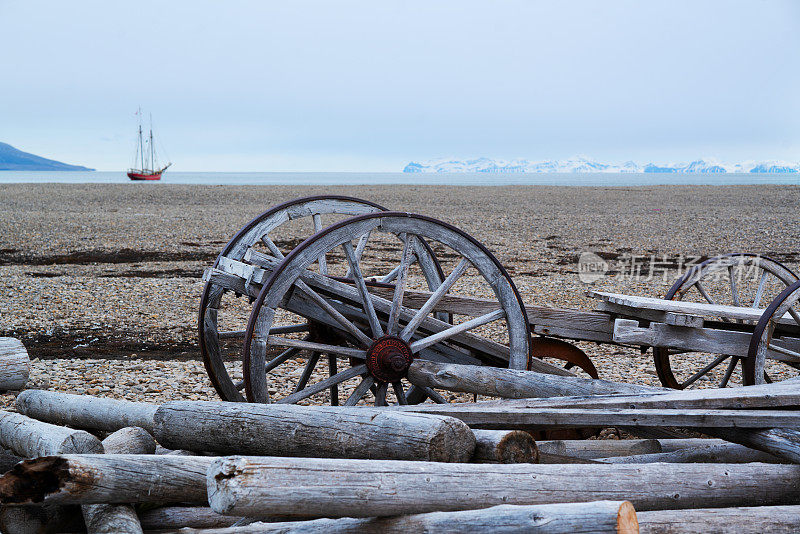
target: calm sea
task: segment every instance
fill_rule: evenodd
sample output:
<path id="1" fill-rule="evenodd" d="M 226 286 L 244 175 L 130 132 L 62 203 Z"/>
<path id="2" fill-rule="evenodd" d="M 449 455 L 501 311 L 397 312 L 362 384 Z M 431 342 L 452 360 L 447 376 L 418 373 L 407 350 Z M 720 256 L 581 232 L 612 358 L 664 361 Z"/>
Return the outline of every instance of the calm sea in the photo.
<path id="1" fill-rule="evenodd" d="M 251 172 L 247 173 L 203 172 L 167 172 L 160 182 L 147 182 L 152 185 L 169 184 L 236 185 L 345 185 L 368 184 L 379 185 L 388 184 L 487 186 L 520 185 L 603 186 L 676 185 L 682 184 L 697 185 L 791 184 L 800 186 L 800 174 L 632 174 L 628 173 L 612 174 L 577 173 L 571 174 L 469 173 L 425 174 L 401 173 L 291 172 Z M 0 183 L 129 183 L 141 186 L 146 182 L 132 182 L 121 172 L 50 172 L 0 171 Z"/>

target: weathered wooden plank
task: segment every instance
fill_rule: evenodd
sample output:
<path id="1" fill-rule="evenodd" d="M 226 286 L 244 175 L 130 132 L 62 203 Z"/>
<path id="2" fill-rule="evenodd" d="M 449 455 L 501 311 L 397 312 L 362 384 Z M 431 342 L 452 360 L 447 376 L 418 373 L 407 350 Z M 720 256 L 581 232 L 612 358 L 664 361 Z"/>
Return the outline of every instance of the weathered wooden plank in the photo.
<path id="1" fill-rule="evenodd" d="M 652 511 L 638 512 L 639 532 L 643 534 L 689 534 L 719 532 L 734 532 L 738 534 L 782 534 L 800 531 L 800 505 L 786 505 L 784 506 L 763 506 Z"/>
<path id="2" fill-rule="evenodd" d="M 790 429 L 746 430 L 707 428 L 704 433 L 768 453 L 773 455 L 800 464 L 800 432 Z M 528 403 L 542 402 L 534 399 L 524 400 L 496 401 L 509 409 L 524 406 Z M 417 408 L 402 407 L 397 409 L 419 409 L 428 413 L 441 413 L 445 415 L 454 415 L 448 411 L 453 407 L 445 407 L 444 411 L 437 412 L 435 407 L 421 406 Z M 575 380 L 573 392 L 585 393 L 578 378 L 565 381 L 561 379 L 561 387 L 570 388 L 570 382 Z M 662 393 L 668 390 L 638 386 L 643 392 L 656 393 Z M 753 386 L 746 388 L 725 389 L 713 391 L 735 391 L 736 393 L 753 391 Z M 456 378 L 461 370 L 458 366 L 448 368 Z M 544 396 L 553 394 L 543 385 L 539 393 Z M 572 402 L 567 406 L 574 406 L 574 399 L 560 399 L 552 402 Z M 466 411 L 471 409 L 470 405 L 463 405 L 459 408 Z M 796 382 L 786 382 L 781 387 L 790 386 Z M 493 391 L 489 390 L 476 390 L 473 392 L 484 394 L 484 391 Z M 727 395 L 727 393 L 714 393 L 711 395 Z M 438 369 L 428 367 L 432 372 Z M 529 385 L 530 389 L 535 393 L 533 386 Z M 491 403 L 478 403 L 487 406 Z"/>
<path id="3" fill-rule="evenodd" d="M 21 393 L 16 400 L 16 406 L 18 411 L 33 418 L 51 423 L 86 429 L 113 431 L 128 427 L 140 427 L 152 433 L 153 419 L 157 406 L 153 404 L 112 399 L 83 395 L 77 395 L 53 391 L 35 390 L 28 390 Z"/>
<path id="4" fill-rule="evenodd" d="M 458 365 L 418 360 L 413 362 L 409 370 L 408 377 L 411 382 L 420 385 L 483 395 L 526 400 L 493 402 L 509 408 L 564 407 L 652 409 L 664 408 L 715 409 L 739 409 L 794 408 L 800 406 L 800 390 L 795 383 L 782 382 L 741 388 L 721 388 L 676 390 L 600 380 L 571 377 L 560 377 L 528 371 Z M 415 407 L 403 408 L 414 411 Z M 488 402 L 478 403 L 484 407 Z M 569 392 L 581 393 L 572 396 Z"/>
<path id="5" fill-rule="evenodd" d="M 675 300 L 670 300 L 595 291 L 589 291 L 587 295 L 614 304 L 625 306 L 632 310 L 640 309 L 645 310 L 654 310 L 714 318 L 723 317 L 730 319 L 742 319 L 755 322 L 759 320 L 764 310 L 759 308 L 743 307 Z M 787 314 L 779 322 L 791 324 L 795 321 Z"/>
<path id="6" fill-rule="evenodd" d="M 475 439 L 471 430 L 458 419 L 369 408 L 356 408 L 325 406 L 272 405 L 191 401 L 179 401 L 163 404 L 155 414 L 155 436 L 160 443 L 169 448 L 208 451 L 226 454 L 238 453 L 283 456 L 301 456 L 419 460 L 451 462 L 467 462 L 475 450 Z"/>
<path id="7" fill-rule="evenodd" d="M 0 391 L 15 390 L 22 390 L 26 385 L 29 377 L 30 367 L 30 360 L 27 351 L 21 341 L 17 339 L 9 337 L 0 337 Z"/>
<path id="8" fill-rule="evenodd" d="M 142 528 L 135 510 L 130 504 L 90 504 L 81 507 L 88 534 L 142 534 Z M 155 452 L 156 443 L 147 431 L 138 427 L 126 427 L 113 433 L 102 441 L 104 448 L 107 454 L 151 454 Z"/>
<path id="9" fill-rule="evenodd" d="M 478 407 L 473 404 L 467 407 L 460 405 L 422 405 L 413 410 L 419 413 L 433 413 L 457 418 L 473 428 L 500 429 L 574 428 L 589 427 L 675 427 L 698 428 L 750 428 L 754 429 L 775 428 L 800 429 L 800 412 L 789 410 L 731 410 L 685 409 L 559 408 L 512 408 L 496 405 L 485 405 Z"/>
<path id="10" fill-rule="evenodd" d="M 538 451 L 536 443 L 531 434 L 521 431 L 474 430 L 476 445 L 472 461 L 482 463 L 538 463 Z"/>
<path id="11" fill-rule="evenodd" d="M 0 411 L 0 446 L 11 450 L 20 456 L 33 457 L 66 453 L 103 453 L 104 449 L 99 439 L 85 431 L 72 429 L 54 425 L 36 420 L 17 413 Z"/>
<path id="12" fill-rule="evenodd" d="M 85 533 L 85 525 L 81 513 L 80 507 L 76 505 L 69 506 L 55 505 L 1 505 L 0 510 L 0 532 L 7 534 L 62 533 Z"/>
<path id="13" fill-rule="evenodd" d="M 210 531 L 196 531 L 211 534 L 253 534 L 257 533 L 306 534 L 405 534 L 417 532 L 444 534 L 483 534 L 488 532 L 506 534 L 523 532 L 533 534 L 569 534 L 610 533 L 630 534 L 638 533 L 635 510 L 631 504 L 625 501 L 597 501 L 589 503 L 563 503 L 543 505 L 501 505 L 484 509 L 453 512 L 437 512 L 385 518 L 358 518 L 320 519 L 308 521 L 265 523 L 261 522 L 241 527 L 234 527 Z"/>
<path id="14" fill-rule="evenodd" d="M 604 301 L 596 304 L 595 310 L 609 314 L 631 317 L 673 325 L 699 328 L 704 326 L 704 318 L 700 316 L 675 312 L 637 308 L 622 305 Z"/>
<path id="15" fill-rule="evenodd" d="M 590 502 L 598 499 L 629 500 L 639 510 L 734 506 L 742 504 L 769 505 L 795 503 L 800 499 L 800 466 L 760 464 L 648 464 L 626 465 L 459 464 L 425 462 L 257 457 L 229 457 L 215 460 L 208 470 L 208 498 L 212 509 L 223 514 L 346 517 L 382 516 L 484 508 L 499 504 L 545 504 L 557 502 Z"/>
<path id="16" fill-rule="evenodd" d="M 0 502 L 23 504 L 42 502 L 46 504 L 129 504 L 146 502 L 206 504 L 206 471 L 215 458 L 202 456 L 193 456 L 117 454 L 77 454 L 69 455 L 46 456 L 22 462 L 0 478 Z"/>

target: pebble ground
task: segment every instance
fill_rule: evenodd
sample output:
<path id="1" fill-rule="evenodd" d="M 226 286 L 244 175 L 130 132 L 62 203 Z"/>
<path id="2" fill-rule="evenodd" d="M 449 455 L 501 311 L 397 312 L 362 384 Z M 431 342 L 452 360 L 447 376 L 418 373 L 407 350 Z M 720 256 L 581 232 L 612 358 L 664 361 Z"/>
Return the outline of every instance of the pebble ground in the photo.
<path id="1" fill-rule="evenodd" d="M 181 186 L 166 183 L 110 185 L 0 184 L 0 335 L 22 338 L 33 358 L 32 385 L 62 391 L 155 402 L 185 399 L 217 399 L 199 357 L 196 339 L 196 319 L 203 269 L 211 264 L 228 239 L 249 220 L 276 203 L 314 194 L 341 194 L 369 199 L 391 209 L 427 214 L 462 228 L 487 246 L 508 270 L 527 304 L 591 310 L 596 303 L 584 294 L 590 288 L 654 297 L 663 296 L 678 272 L 675 268 L 680 258 L 702 258 L 733 251 L 755 252 L 773 257 L 796 271 L 800 269 L 800 186 L 656 186 L 623 188 L 383 186 L 302 187 L 284 186 Z M 603 378 L 658 386 L 651 355 L 620 347 L 578 343 L 592 359 Z M 577 261 L 582 252 L 595 252 L 608 261 L 613 271 L 589 286 L 579 280 Z M 615 266 L 625 268 L 633 255 L 641 266 L 656 257 L 654 276 L 626 277 L 614 272 Z M 287 230 L 283 245 L 299 242 L 306 228 Z M 9 406 L 14 395 L 0 395 L 0 405 Z M 232 374 L 241 371 L 234 362 Z"/>

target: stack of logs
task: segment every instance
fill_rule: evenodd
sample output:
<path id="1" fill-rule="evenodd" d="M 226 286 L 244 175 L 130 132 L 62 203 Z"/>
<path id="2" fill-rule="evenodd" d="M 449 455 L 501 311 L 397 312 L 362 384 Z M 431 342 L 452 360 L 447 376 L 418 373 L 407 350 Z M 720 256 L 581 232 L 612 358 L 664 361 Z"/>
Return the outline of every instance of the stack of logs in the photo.
<path id="1" fill-rule="evenodd" d="M 800 530 L 800 388 L 797 381 L 743 388 L 673 391 L 621 383 L 492 368 L 417 361 L 413 363 L 407 378 L 416 385 L 503 398 L 498 400 L 459 404 L 426 404 L 385 408 L 179 401 L 157 405 L 30 389 L 16 396 L 16 411 L 0 411 L 0 504 L 0 531 L 7 534 L 19 532 L 204 532 L 208 533 L 515 532 L 788 532 Z M 643 439 L 534 441 L 532 430 L 616 426 Z M 691 430 L 705 438 L 676 437 L 675 427 Z"/>

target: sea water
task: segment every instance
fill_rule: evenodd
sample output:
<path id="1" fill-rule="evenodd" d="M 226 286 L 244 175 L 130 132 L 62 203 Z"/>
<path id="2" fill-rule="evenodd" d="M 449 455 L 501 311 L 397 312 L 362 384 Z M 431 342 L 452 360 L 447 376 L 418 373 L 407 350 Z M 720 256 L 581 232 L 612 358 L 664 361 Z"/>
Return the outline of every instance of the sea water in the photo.
<path id="1" fill-rule="evenodd" d="M 0 171 L 0 183 L 127 183 L 135 186 L 170 184 L 227 185 L 397 185 L 401 184 L 426 185 L 492 186 L 521 185 L 629 187 L 634 186 L 665 185 L 725 185 L 770 184 L 800 185 L 800 174 L 795 173 L 701 174 L 659 173 L 441 173 L 295 172 L 166 172 L 159 182 L 134 182 L 128 179 L 124 172 L 76 172 L 64 171 L 58 172 Z"/>

